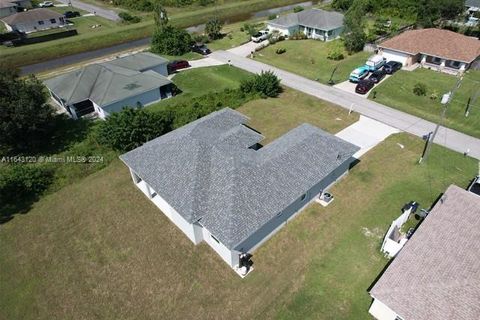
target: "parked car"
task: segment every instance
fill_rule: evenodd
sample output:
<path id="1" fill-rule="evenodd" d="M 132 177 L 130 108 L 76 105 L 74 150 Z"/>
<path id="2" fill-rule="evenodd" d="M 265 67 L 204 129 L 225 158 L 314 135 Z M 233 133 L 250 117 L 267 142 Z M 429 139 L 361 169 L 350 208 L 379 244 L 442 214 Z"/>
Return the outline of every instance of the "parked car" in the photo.
<path id="1" fill-rule="evenodd" d="M 374 87 L 374 82 L 368 79 L 364 79 L 359 81 L 355 89 L 355 92 L 361 94 L 365 94 Z"/>
<path id="2" fill-rule="evenodd" d="M 469 191 L 480 196 L 480 175 L 473 180 L 468 189 L 468 191 Z"/>
<path id="3" fill-rule="evenodd" d="M 171 62 L 167 65 L 168 73 L 170 74 L 175 72 L 178 70 L 190 67 L 188 61 L 184 60 L 176 60 Z"/>
<path id="4" fill-rule="evenodd" d="M 42 8 L 49 7 L 53 7 L 54 5 L 55 4 L 51 1 L 45 1 L 38 4 L 38 6 Z"/>
<path id="5" fill-rule="evenodd" d="M 358 82 L 362 79 L 363 79 L 369 74 L 369 70 L 368 66 L 361 66 L 363 67 L 359 67 L 352 71 L 352 72 L 349 77 L 349 81 L 354 83 Z"/>
<path id="6" fill-rule="evenodd" d="M 386 71 L 380 69 L 375 71 L 368 77 L 370 78 L 367 78 L 375 83 L 379 83 L 386 75 Z"/>
<path id="7" fill-rule="evenodd" d="M 196 52 L 203 55 L 206 55 L 211 53 L 211 50 L 207 48 L 205 44 L 194 44 L 193 46 L 192 44 L 191 50 L 194 52 Z"/>
<path id="8" fill-rule="evenodd" d="M 384 56 L 378 55 L 372 55 L 367 61 L 365 65 L 369 68 L 369 71 L 374 71 L 379 69 L 382 67 L 383 67 L 386 62 L 386 59 L 382 57 Z"/>
<path id="9" fill-rule="evenodd" d="M 77 11 L 67 11 L 64 13 L 64 17 L 68 19 L 71 18 L 79 17 L 80 15 L 81 14 Z"/>
<path id="10" fill-rule="evenodd" d="M 257 43 L 266 40 L 268 37 L 268 31 L 266 30 L 260 30 L 260 31 L 253 35 L 251 38 L 252 41 Z"/>
<path id="11" fill-rule="evenodd" d="M 398 70 L 400 70 L 402 67 L 403 66 L 402 63 L 395 61 L 388 61 L 384 66 L 384 68 L 383 68 L 387 74 L 392 74 Z"/>

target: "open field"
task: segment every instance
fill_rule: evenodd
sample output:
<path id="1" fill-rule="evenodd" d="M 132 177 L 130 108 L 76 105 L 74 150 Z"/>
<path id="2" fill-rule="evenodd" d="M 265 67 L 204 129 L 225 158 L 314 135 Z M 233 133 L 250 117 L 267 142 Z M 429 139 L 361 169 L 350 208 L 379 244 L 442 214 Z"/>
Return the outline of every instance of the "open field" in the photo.
<path id="1" fill-rule="evenodd" d="M 434 122 L 439 122 L 442 110 L 442 106 L 440 102 L 442 95 L 452 90 L 457 81 L 457 77 L 425 69 L 418 69 L 412 72 L 404 71 L 400 71 L 396 73 L 373 90 L 377 92 L 375 101 L 386 105 Z M 449 104 L 444 126 L 451 128 L 475 137 L 480 138 L 480 97 L 472 104 L 469 117 L 465 117 L 465 112 L 467 104 L 469 98 L 479 94 L 480 82 L 480 71 L 469 71 L 465 76 L 460 87 L 456 92 L 451 103 Z M 426 84 L 427 88 L 427 92 L 426 96 L 418 96 L 413 93 L 413 86 L 419 82 Z M 432 92 L 437 95 L 438 99 L 431 99 Z M 372 92 L 368 98 L 372 99 Z"/>
<path id="2" fill-rule="evenodd" d="M 264 49 L 256 53 L 254 59 L 303 76 L 313 80 L 317 79 L 321 82 L 326 84 L 330 78 L 334 68 L 338 67 L 333 78 L 336 84 L 337 83 L 347 80 L 349 75 L 353 69 L 364 64 L 370 53 L 362 52 L 349 56 L 345 52 L 345 59 L 337 61 L 327 59 L 329 48 L 334 45 L 338 40 L 326 43 L 321 41 L 313 40 L 289 40 L 279 42 Z M 282 54 L 278 54 L 274 51 L 279 48 L 285 48 L 286 52 Z"/>
<path id="3" fill-rule="evenodd" d="M 148 37 L 152 35 L 153 31 L 153 19 L 145 15 L 140 23 L 122 26 L 108 30 L 101 30 L 98 32 L 91 32 L 73 37 L 20 47 L 14 48 L 0 48 L 0 60 L 13 67 L 17 67 L 31 64 L 81 52 L 89 51 Z M 297 1 L 291 0 L 276 0 L 272 1 L 260 0 L 248 0 L 239 2 L 226 2 L 222 4 L 214 6 L 197 8 L 189 10 L 185 8 L 169 12 L 169 17 L 172 24 L 182 28 L 200 24 L 206 22 L 211 16 L 216 15 L 220 18 L 235 21 L 248 19 L 251 13 L 260 10 L 294 3 Z"/>
<path id="4" fill-rule="evenodd" d="M 62 319 L 71 318 L 104 319 L 171 318 L 226 319 L 370 319 L 367 313 L 370 301 L 366 291 L 387 262 L 378 251 L 382 236 L 405 202 L 415 199 L 427 208 L 451 182 L 464 186 L 477 170 L 477 161 L 434 145 L 429 162 L 418 166 L 417 161 L 423 147 L 423 140 L 404 134 L 400 134 L 390 138 L 365 155 L 357 166 L 331 190 L 336 199 L 327 209 L 313 204 L 261 247 L 254 255 L 255 271 L 242 281 L 205 243 L 195 247 L 133 184 L 127 169 L 119 160 L 86 178 L 42 199 L 26 214 L 15 216 L 13 220 L 1 226 L 0 239 L 2 246 L 0 253 L 0 319 Z M 270 141 L 301 122 L 323 123 L 322 116 L 328 116 L 331 111 L 320 106 L 297 107 L 285 105 L 280 110 L 269 102 L 277 99 L 249 103 L 238 110 L 252 116 L 252 126 L 267 135 Z"/>

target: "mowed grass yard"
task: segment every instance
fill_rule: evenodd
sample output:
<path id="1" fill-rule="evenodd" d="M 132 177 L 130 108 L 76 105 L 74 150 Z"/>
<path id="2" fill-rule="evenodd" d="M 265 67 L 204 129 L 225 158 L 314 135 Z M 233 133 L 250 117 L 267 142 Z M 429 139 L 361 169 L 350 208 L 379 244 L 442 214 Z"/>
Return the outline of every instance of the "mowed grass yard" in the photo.
<path id="1" fill-rule="evenodd" d="M 322 83 L 327 84 L 335 67 L 337 67 L 333 80 L 337 83 L 348 80 L 349 73 L 357 67 L 364 65 L 371 53 L 362 52 L 351 55 L 345 54 L 345 59 L 338 61 L 327 59 L 329 48 L 336 45 L 337 40 L 330 42 L 324 42 L 316 40 L 287 40 L 279 42 L 260 51 L 255 54 L 255 60 L 263 62 L 314 80 L 318 79 Z M 276 50 L 283 47 L 287 51 L 282 54 L 277 54 Z"/>
<path id="2" fill-rule="evenodd" d="M 377 92 L 375 101 L 434 122 L 439 122 L 443 107 L 440 102 L 442 95 L 452 90 L 458 79 L 454 76 L 445 74 L 425 69 L 418 69 L 412 72 L 406 71 L 400 71 L 373 89 Z M 456 92 L 448 108 L 444 125 L 451 128 L 475 137 L 480 138 L 480 97 L 472 104 L 469 117 L 465 117 L 465 112 L 467 104 L 469 98 L 479 94 L 480 82 L 480 71 L 468 71 L 464 77 L 460 87 Z M 413 93 L 413 87 L 419 82 L 424 83 L 427 87 L 427 92 L 426 96 L 418 96 Z M 437 93 L 438 99 L 430 99 L 431 93 Z M 372 99 L 372 92 L 368 98 Z"/>
<path id="3" fill-rule="evenodd" d="M 477 162 L 460 154 L 435 146 L 427 163 L 418 166 L 417 161 L 423 147 L 423 140 L 401 133 L 390 138 L 365 155 L 361 162 L 331 190 L 336 199 L 327 209 L 313 203 L 254 253 L 255 271 L 242 281 L 205 243 L 195 246 L 132 184 L 128 169 L 117 159 L 110 166 L 37 202 L 30 211 L 1 226 L 0 239 L 2 246 L 0 253 L 0 319 L 67 319 L 72 318 L 95 319 L 189 319 L 193 317 L 200 319 L 370 319 L 367 312 L 370 300 L 366 291 L 387 262 L 379 252 L 382 236 L 405 202 L 416 199 L 426 208 L 452 182 L 464 187 L 477 170 Z M 265 134 L 270 141 L 302 122 L 327 123 L 336 121 L 330 109 L 317 105 L 299 107 L 295 104 L 281 105 L 283 97 L 248 103 L 237 110 L 252 117 L 251 125 Z M 283 95 L 293 95 L 290 101 L 298 101 L 302 98 L 287 90 Z"/>

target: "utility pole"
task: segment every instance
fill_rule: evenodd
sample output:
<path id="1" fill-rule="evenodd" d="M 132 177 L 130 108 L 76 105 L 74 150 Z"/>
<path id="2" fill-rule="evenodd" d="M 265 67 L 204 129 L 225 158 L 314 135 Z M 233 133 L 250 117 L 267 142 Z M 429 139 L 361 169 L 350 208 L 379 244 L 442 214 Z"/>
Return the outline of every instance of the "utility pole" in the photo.
<path id="1" fill-rule="evenodd" d="M 471 106 L 475 103 L 477 99 L 480 94 L 480 90 L 478 90 L 472 98 L 471 96 L 468 100 L 466 109 L 465 113 L 465 117 L 468 117 L 470 112 Z"/>
<path id="2" fill-rule="evenodd" d="M 429 132 L 428 136 L 422 157 L 419 159 L 419 163 L 426 161 L 430 152 L 432 143 L 433 143 L 441 125 L 443 124 L 446 116 L 446 112 L 454 94 L 460 86 L 462 80 L 464 79 L 462 75 L 457 81 L 453 89 L 449 92 L 443 95 L 441 102 L 443 105 L 443 109 L 441 114 L 440 119 L 435 128 L 432 135 Z"/>

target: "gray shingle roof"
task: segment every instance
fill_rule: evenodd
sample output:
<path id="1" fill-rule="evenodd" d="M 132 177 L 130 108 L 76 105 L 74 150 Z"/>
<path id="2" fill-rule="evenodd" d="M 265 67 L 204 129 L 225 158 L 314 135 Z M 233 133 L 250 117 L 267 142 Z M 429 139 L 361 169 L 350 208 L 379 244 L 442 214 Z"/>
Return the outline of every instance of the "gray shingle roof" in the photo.
<path id="1" fill-rule="evenodd" d="M 0 19 L 9 25 L 14 25 L 23 23 L 27 23 L 47 20 L 51 19 L 55 19 L 64 18 L 63 14 L 58 13 L 54 11 L 42 8 L 39 8 L 30 10 L 27 11 L 19 12 L 9 16 Z"/>
<path id="2" fill-rule="evenodd" d="M 466 0 L 465 2 L 465 6 L 470 7 L 475 7 L 480 8 L 480 0 Z"/>
<path id="3" fill-rule="evenodd" d="M 167 78 L 153 71 L 139 72 L 142 70 L 166 63 L 169 61 L 149 53 L 139 53 L 130 56 L 103 63 L 89 65 L 78 70 L 67 73 L 48 80 L 44 81 L 45 85 L 53 92 L 68 104 L 74 104 L 89 99 L 101 107 L 107 106 L 106 111 L 108 111 L 108 105 L 113 103 L 171 83 Z"/>
<path id="4" fill-rule="evenodd" d="M 195 121 L 185 126 L 153 140 L 138 148 L 119 157 L 144 180 L 181 215 L 190 223 L 198 221 L 225 245 L 232 249 L 328 175 L 342 163 L 348 160 L 359 148 L 311 125 L 304 124 L 292 130 L 283 136 L 257 151 L 247 148 L 263 139 L 262 135 L 244 126 L 248 118 L 236 111 L 226 108 Z"/>
<path id="5" fill-rule="evenodd" d="M 343 26 L 343 22 L 344 16 L 340 13 L 331 11 L 327 11 L 320 9 L 310 9 L 295 13 L 291 13 L 280 17 L 269 22 L 270 23 L 285 27 L 291 27 L 300 25 L 314 28 L 327 31 L 339 28 Z"/>
<path id="6" fill-rule="evenodd" d="M 480 197 L 456 186 L 452 185 L 445 191 L 443 204 L 440 200 L 412 237 L 406 244 L 371 290 L 371 295 L 385 304 L 406 320 L 441 320 L 445 319 L 466 320 L 480 320 Z"/>

